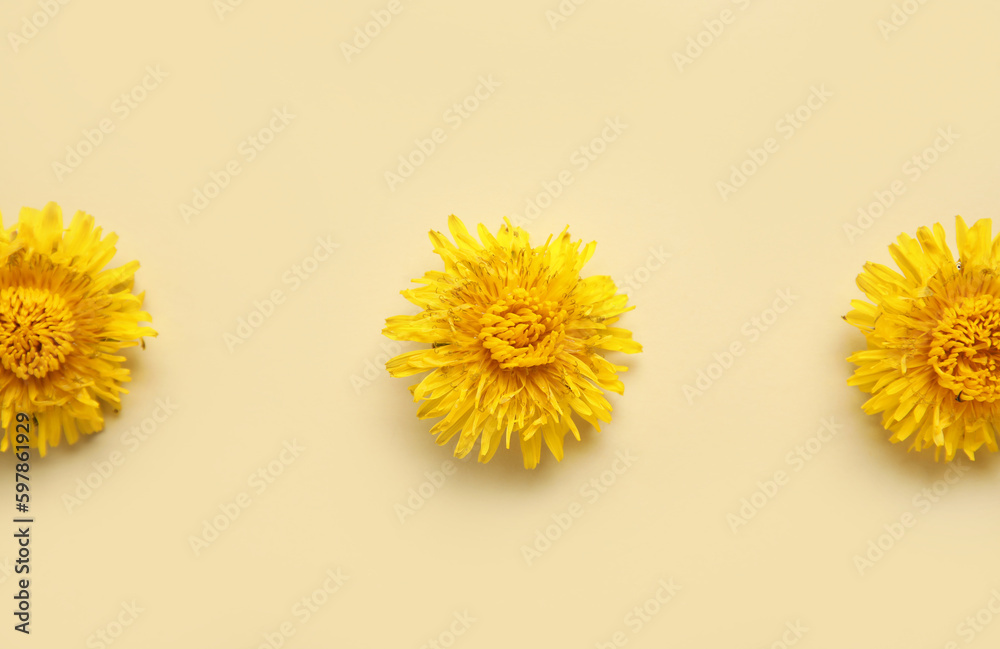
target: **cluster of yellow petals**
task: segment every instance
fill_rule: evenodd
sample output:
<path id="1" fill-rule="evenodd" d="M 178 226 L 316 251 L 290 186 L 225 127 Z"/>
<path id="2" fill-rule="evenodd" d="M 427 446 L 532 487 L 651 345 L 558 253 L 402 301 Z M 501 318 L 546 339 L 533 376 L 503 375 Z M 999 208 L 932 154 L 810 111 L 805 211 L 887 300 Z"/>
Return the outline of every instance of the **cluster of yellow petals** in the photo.
<path id="1" fill-rule="evenodd" d="M 35 421 L 30 442 L 44 455 L 48 447 L 58 445 L 63 435 L 71 445 L 83 434 L 90 434 L 103 429 L 102 400 L 117 409 L 120 405 L 121 384 L 129 380 L 129 371 L 121 366 L 125 359 L 119 350 L 139 344 L 143 336 L 156 336 L 156 331 L 139 323 L 151 321 L 149 314 L 142 310 L 143 296 L 131 294 L 137 261 L 112 269 L 104 269 L 114 256 L 117 237 L 112 233 L 102 238 L 102 231 L 88 214 L 77 212 L 66 230 L 59 206 L 51 202 L 42 210 L 23 208 L 17 224 L 5 229 L 0 217 L 0 424 L 6 432 L 0 442 L 0 452 L 11 447 L 16 413 L 28 413 Z"/>
<path id="2" fill-rule="evenodd" d="M 531 247 L 527 232 L 506 222 L 495 236 L 482 224 L 475 239 L 456 216 L 448 220 L 454 243 L 439 231 L 429 233 L 436 253 L 444 260 L 444 271 L 432 271 L 415 281 L 423 286 L 401 293 L 422 310 L 418 315 L 389 317 L 384 334 L 393 340 L 426 343 L 431 347 L 401 354 L 386 363 L 391 375 L 401 377 L 430 372 L 411 389 L 421 419 L 443 417 L 432 429 L 441 445 L 458 436 L 455 456 L 465 457 L 479 440 L 479 461 L 489 462 L 504 439 L 508 449 L 513 433 L 519 438 L 525 466 L 532 469 L 539 463 L 543 441 L 557 459 L 563 458 L 563 439 L 568 432 L 581 439 L 574 415 L 600 429 L 600 421 L 610 422 L 611 406 L 602 391 L 624 392 L 616 373 L 627 370 L 602 357 L 600 350 L 636 353 L 642 350 L 629 331 L 613 326 L 621 314 L 632 309 L 608 276 L 581 277 L 581 270 L 593 254 L 596 243 L 573 242 L 566 231 L 538 247 Z"/>
<path id="3" fill-rule="evenodd" d="M 910 439 L 912 450 L 935 449 L 935 456 L 951 461 L 959 450 L 972 460 L 983 445 L 997 452 L 997 426 L 1000 421 L 1000 376 L 997 365 L 1000 360 L 1000 237 L 992 238 L 990 219 L 978 220 L 971 228 L 958 216 L 956 222 L 958 257 L 954 257 L 945 240 L 944 230 L 940 224 L 918 230 L 916 239 L 902 234 L 889 250 L 903 274 L 879 264 L 867 263 L 857 282 L 872 303 L 855 299 L 846 320 L 865 334 L 869 348 L 848 358 L 858 366 L 849 383 L 872 395 L 863 408 L 870 414 L 880 413 L 894 443 Z"/>

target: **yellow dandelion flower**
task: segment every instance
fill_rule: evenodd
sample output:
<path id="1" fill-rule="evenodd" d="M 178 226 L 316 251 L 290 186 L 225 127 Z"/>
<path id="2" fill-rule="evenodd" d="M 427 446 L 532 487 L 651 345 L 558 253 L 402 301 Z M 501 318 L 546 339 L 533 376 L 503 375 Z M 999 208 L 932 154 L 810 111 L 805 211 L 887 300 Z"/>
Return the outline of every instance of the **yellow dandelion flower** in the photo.
<path id="1" fill-rule="evenodd" d="M 982 445 L 997 452 L 997 428 L 1000 416 L 1000 236 L 993 240 L 990 219 L 978 220 L 970 229 L 960 217 L 956 217 L 958 260 L 953 257 L 941 225 L 919 228 L 916 240 L 903 233 L 889 249 L 902 274 L 880 264 L 867 263 L 856 282 L 872 303 L 855 299 L 846 320 L 864 333 L 869 347 L 847 359 L 858 366 L 849 383 L 872 395 L 862 408 L 869 414 L 882 413 L 883 426 L 892 432 L 891 441 L 898 442 L 912 438 L 911 450 L 934 448 L 938 460 L 943 448 L 945 459 L 951 461 L 960 449 L 971 459 Z"/>
<path id="2" fill-rule="evenodd" d="M 155 331 L 138 323 L 151 321 L 149 314 L 141 310 L 144 295 L 132 295 L 133 277 L 140 264 L 134 261 L 114 269 L 104 269 L 115 255 L 117 236 L 111 233 L 104 237 L 91 216 L 77 211 L 65 232 L 60 207 L 51 202 L 42 210 L 22 208 L 17 225 L 5 229 L 0 216 L 0 424 L 6 432 L 0 442 L 0 451 L 7 451 L 13 439 L 15 415 L 23 411 L 36 419 L 31 441 L 43 457 L 48 446 L 57 446 L 63 434 L 71 445 L 82 435 L 101 431 L 104 425 L 100 401 L 120 407 L 121 384 L 129 380 L 129 371 L 121 366 L 126 359 L 117 352 L 140 343 L 143 336 L 156 336 Z"/>
<path id="3" fill-rule="evenodd" d="M 580 272 L 597 245 L 572 241 L 567 231 L 532 249 L 527 232 L 507 221 L 494 237 L 484 225 L 478 225 L 478 242 L 457 217 L 451 216 L 448 224 L 455 243 L 438 231 L 429 233 L 435 251 L 444 261 L 445 271 L 430 271 L 413 282 L 424 285 L 401 293 L 423 311 L 417 315 L 390 317 L 383 333 L 393 340 L 426 343 L 432 347 L 400 354 L 386 363 L 391 376 L 404 377 L 431 371 L 411 389 L 420 419 L 444 417 L 430 429 L 442 446 L 458 434 L 455 456 L 464 458 L 480 439 L 479 462 L 489 462 L 505 438 L 508 450 L 512 433 L 518 434 L 525 467 L 534 468 L 540 460 L 543 441 L 558 461 L 563 457 L 563 439 L 568 432 L 581 439 L 573 414 L 600 430 L 600 421 L 609 422 L 612 408 L 601 390 L 623 393 L 623 385 L 616 373 L 628 369 L 605 360 L 598 350 L 638 353 L 642 349 L 627 330 L 612 326 L 626 310 L 627 296 L 619 293 L 609 276 L 581 277 Z"/>

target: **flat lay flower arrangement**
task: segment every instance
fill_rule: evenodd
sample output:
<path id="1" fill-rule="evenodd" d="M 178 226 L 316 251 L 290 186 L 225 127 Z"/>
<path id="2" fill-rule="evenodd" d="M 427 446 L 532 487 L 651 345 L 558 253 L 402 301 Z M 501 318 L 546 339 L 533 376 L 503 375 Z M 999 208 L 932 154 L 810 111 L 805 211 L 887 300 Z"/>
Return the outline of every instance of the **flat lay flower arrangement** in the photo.
<path id="1" fill-rule="evenodd" d="M 571 239 L 568 229 L 533 247 L 527 231 L 505 220 L 495 234 L 480 223 L 474 237 L 457 216 L 448 219 L 450 236 L 431 230 L 430 241 L 444 268 L 425 272 L 403 295 L 420 313 L 387 318 L 383 333 L 392 340 L 426 345 L 388 360 L 387 371 L 394 377 L 424 376 L 410 387 L 419 419 L 438 419 L 429 429 L 441 446 L 456 439 L 454 455 L 465 458 L 478 444 L 478 461 L 487 462 L 515 439 L 527 469 L 539 465 L 544 445 L 556 460 L 564 458 L 566 434 L 581 440 L 580 421 L 598 430 L 612 418 L 605 392 L 625 393 L 619 374 L 628 369 L 605 356 L 608 352 L 639 353 L 642 349 L 629 330 L 615 325 L 632 308 L 610 277 L 582 274 L 597 245 Z M 960 451 L 972 460 L 982 446 L 996 452 L 1000 390 L 1000 237 L 993 237 L 989 218 L 970 225 L 956 216 L 957 256 L 950 250 L 942 224 L 920 228 L 915 239 L 903 233 L 888 249 L 899 270 L 869 261 L 856 281 L 868 300 L 854 300 L 845 320 L 863 333 L 868 346 L 847 359 L 857 367 L 848 383 L 871 395 L 862 408 L 868 414 L 879 414 L 892 442 L 909 441 L 911 450 L 933 449 L 936 459 L 953 460 Z M 132 293 L 138 261 L 107 269 L 115 254 L 116 234 L 104 234 L 90 215 L 78 211 L 66 228 L 59 206 L 51 202 L 41 210 L 23 208 L 16 224 L 0 228 L 0 419 L 5 432 L 0 450 L 10 448 L 12 423 L 20 412 L 36 421 L 31 443 L 43 455 L 63 439 L 71 444 L 104 428 L 103 403 L 118 411 L 130 374 L 121 351 L 157 334 L 143 308 L 144 295 Z"/>

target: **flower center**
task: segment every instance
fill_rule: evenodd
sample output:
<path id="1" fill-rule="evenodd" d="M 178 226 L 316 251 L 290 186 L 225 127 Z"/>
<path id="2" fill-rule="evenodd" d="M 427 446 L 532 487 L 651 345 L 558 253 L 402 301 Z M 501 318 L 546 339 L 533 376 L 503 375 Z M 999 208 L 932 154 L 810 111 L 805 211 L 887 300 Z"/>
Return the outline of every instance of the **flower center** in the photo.
<path id="1" fill-rule="evenodd" d="M 73 331 L 75 327 L 72 313 L 61 296 L 46 289 L 16 286 L 0 289 L 0 362 L 3 368 L 24 381 L 33 376 L 39 379 L 60 367 L 73 347 Z"/>
<path id="2" fill-rule="evenodd" d="M 489 307 L 479 320 L 481 327 L 479 338 L 494 360 L 498 362 L 501 368 L 530 367 L 552 363 L 561 348 L 565 333 L 566 312 L 556 302 L 540 300 L 523 288 L 513 290 L 508 296 Z"/>
<path id="3" fill-rule="evenodd" d="M 992 402 L 1000 398 L 1000 381 L 997 364 L 1000 359 L 1000 298 L 990 295 L 980 295 L 973 297 L 965 297 L 943 310 L 943 314 L 932 334 L 932 341 L 929 357 L 931 364 L 937 373 L 939 385 L 954 392 L 960 401 Z"/>

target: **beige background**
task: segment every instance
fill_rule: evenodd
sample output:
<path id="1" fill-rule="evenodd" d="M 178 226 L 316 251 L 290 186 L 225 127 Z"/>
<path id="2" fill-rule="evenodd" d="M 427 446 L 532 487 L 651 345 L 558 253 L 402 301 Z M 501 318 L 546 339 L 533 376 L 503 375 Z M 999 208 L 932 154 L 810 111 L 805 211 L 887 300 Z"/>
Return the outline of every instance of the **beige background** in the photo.
<path id="1" fill-rule="evenodd" d="M 586 1 L 554 29 L 547 18 L 559 0 L 494 3 L 400 0 L 398 15 L 350 62 L 341 49 L 389 2 L 283 3 L 248 0 L 220 17 L 210 0 L 158 3 L 70 1 L 25 44 L 0 43 L 3 139 L 1 208 L 8 222 L 21 206 L 57 200 L 68 213 L 84 208 L 121 237 L 118 262 L 136 259 L 160 337 L 132 356 L 133 390 L 104 433 L 34 463 L 34 634 L 23 639 L 4 613 L 2 646 L 87 647 L 133 600 L 143 610 L 113 647 L 259 647 L 286 622 L 294 632 L 284 647 L 419 647 L 447 636 L 456 614 L 476 618 L 453 647 L 596 647 L 621 633 L 628 646 L 782 647 L 896 647 L 997 646 L 1000 621 L 969 635 L 968 615 L 987 622 L 993 589 L 1000 587 L 999 459 L 985 456 L 928 509 L 920 492 L 945 476 L 946 467 L 887 443 L 878 421 L 862 414 L 845 357 L 864 340 L 839 318 L 859 294 L 853 280 L 865 260 L 887 262 L 889 241 L 926 223 L 998 216 L 1000 5 L 986 1 L 908 3 L 914 15 L 885 39 L 878 25 L 893 16 L 894 0 L 643 2 Z M 646 351 L 632 358 L 612 425 L 527 473 L 515 451 L 484 465 L 466 461 L 403 523 L 396 509 L 452 456 L 429 436 L 402 381 L 384 375 L 383 318 L 415 311 L 397 292 L 438 262 L 425 235 L 452 214 L 495 228 L 566 170 L 574 181 L 527 225 L 538 242 L 568 224 L 576 237 L 600 242 L 589 272 L 635 278 L 628 290 L 638 307 L 624 319 Z M 739 191 L 723 200 L 716 185 L 770 136 L 780 147 Z M 447 137 L 411 177 L 391 191 L 384 174 L 438 127 Z M 242 171 L 202 213 L 185 220 L 178 209 L 234 158 Z M 244 491 L 253 499 L 236 520 L 196 557 L 189 540 Z M 854 559 L 908 511 L 917 522 L 863 575 Z M 287 299 L 232 352 L 223 338 L 276 289 Z M 727 518 L 779 470 L 789 477 L 760 511 L 734 533 Z M 907 191 L 852 241 L 843 228 L 898 179 Z M 106 118 L 115 128 L 70 174 L 58 174 L 52 166 Z M 576 501 L 584 512 L 530 566 L 522 551 Z M 735 341 L 746 351 L 692 404 L 683 393 Z M 322 585 L 330 568 L 350 578 L 306 623 L 292 609 Z M 249 163 L 239 147 L 284 107 L 295 118 Z M 247 481 L 294 440 L 305 449 L 261 494 Z M 903 167 L 949 126 L 959 138 L 916 180 Z M 627 127 L 585 171 L 570 158 L 616 118 Z M 732 21 L 682 72 L 673 59 L 726 9 Z M 638 458 L 594 503 L 580 487 L 609 469 L 620 449 Z M 832 94 L 788 140 L 777 122 L 807 100 L 814 86 Z M 456 130 L 446 113 L 491 76 L 500 85 Z M 682 589 L 638 630 L 629 612 L 654 596 L 663 578 Z M 841 430 L 802 466 L 787 459 L 831 417 Z M 0 11 L 0 33 L 20 32 L 40 4 L 11 0 Z M 118 98 L 142 82 L 148 65 L 168 76 L 124 117 Z M 754 340 L 754 322 L 786 288 L 798 299 Z M 131 431 L 156 412 L 158 398 L 177 407 L 141 444 Z M 340 245 L 327 261 L 310 266 L 319 236 Z M 305 263 L 316 271 L 294 291 L 282 275 Z M 105 479 L 89 475 L 117 452 L 122 461 Z M 77 505 L 67 504 L 88 477 L 99 487 Z M 2 569 L 0 593 L 9 609 L 14 580 Z M 13 539 L 5 532 L 0 559 L 13 558 Z M 651 271 L 650 247 L 671 257 Z M 5 492 L 12 492 L 10 456 L 3 458 Z"/>

